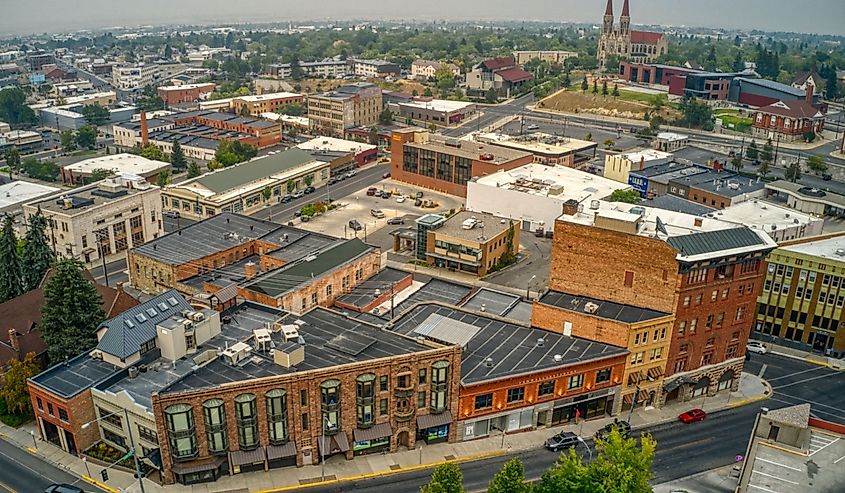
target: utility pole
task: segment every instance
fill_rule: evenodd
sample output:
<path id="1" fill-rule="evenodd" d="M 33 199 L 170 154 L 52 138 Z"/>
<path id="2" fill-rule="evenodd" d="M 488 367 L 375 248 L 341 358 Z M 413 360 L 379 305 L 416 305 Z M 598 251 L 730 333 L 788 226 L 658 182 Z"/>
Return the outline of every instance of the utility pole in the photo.
<path id="1" fill-rule="evenodd" d="M 105 256 L 103 253 L 102 242 L 102 234 L 103 236 L 102 230 L 95 231 L 98 249 L 98 253 L 102 261 L 103 275 L 104 275 L 105 285 L 108 286 L 109 284 L 108 276 L 107 267 Z"/>

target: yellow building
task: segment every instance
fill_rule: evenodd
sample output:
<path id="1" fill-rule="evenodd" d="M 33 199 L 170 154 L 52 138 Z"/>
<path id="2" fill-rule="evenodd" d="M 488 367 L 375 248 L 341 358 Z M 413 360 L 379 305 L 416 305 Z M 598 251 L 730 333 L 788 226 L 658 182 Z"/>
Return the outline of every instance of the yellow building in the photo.
<path id="1" fill-rule="evenodd" d="M 452 270 L 472 273 L 481 276 L 486 275 L 507 258 L 507 254 L 516 255 L 519 249 L 520 232 L 518 225 L 508 220 L 490 214 L 461 211 L 439 224 L 435 229 L 428 229 L 425 253 L 426 261 L 431 265 Z"/>
<path id="2" fill-rule="evenodd" d="M 317 95 L 309 96 L 307 103 L 308 117 L 312 135 L 323 135 L 343 138 L 346 130 L 355 127 L 363 127 L 375 125 L 382 110 L 382 93 L 379 87 L 370 83 L 357 83 L 342 86 L 330 92 Z"/>
<path id="3" fill-rule="evenodd" d="M 629 175 L 631 171 L 643 170 L 648 167 L 667 163 L 673 159 L 672 154 L 652 149 L 644 149 L 644 150 L 622 154 L 606 154 L 603 175 L 606 178 L 625 184 L 629 184 Z"/>

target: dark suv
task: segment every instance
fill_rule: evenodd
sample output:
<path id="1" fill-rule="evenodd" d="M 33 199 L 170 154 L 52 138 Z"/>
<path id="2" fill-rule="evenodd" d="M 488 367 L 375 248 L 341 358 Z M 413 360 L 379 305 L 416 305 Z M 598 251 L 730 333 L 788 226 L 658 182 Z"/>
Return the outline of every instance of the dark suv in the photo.
<path id="1" fill-rule="evenodd" d="M 72 485 L 66 484 L 54 484 L 46 488 L 45 493 L 86 493 L 80 488 Z"/>
<path id="2" fill-rule="evenodd" d="M 561 432 L 546 440 L 544 445 L 548 449 L 554 452 L 564 449 L 572 448 L 576 446 L 579 440 L 577 435 L 572 432 Z"/>
<path id="3" fill-rule="evenodd" d="M 595 434 L 596 439 L 606 440 L 609 436 L 614 428 L 618 429 L 619 432 L 622 438 L 626 438 L 629 436 L 631 429 L 631 425 L 626 421 L 617 421 L 619 420 L 609 423 L 604 427 L 598 430 Z"/>

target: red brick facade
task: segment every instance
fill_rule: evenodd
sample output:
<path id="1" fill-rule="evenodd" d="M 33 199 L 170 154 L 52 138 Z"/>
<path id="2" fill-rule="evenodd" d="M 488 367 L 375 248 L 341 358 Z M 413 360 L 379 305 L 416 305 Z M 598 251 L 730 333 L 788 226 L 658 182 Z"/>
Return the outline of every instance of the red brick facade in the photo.
<path id="1" fill-rule="evenodd" d="M 68 399 L 63 398 L 45 390 L 29 381 L 28 388 L 40 438 L 53 443 L 69 453 L 78 454 L 100 440 L 99 428 L 95 426 L 81 428 L 84 424 L 97 419 L 94 408 L 90 390 L 86 389 L 75 396 Z"/>

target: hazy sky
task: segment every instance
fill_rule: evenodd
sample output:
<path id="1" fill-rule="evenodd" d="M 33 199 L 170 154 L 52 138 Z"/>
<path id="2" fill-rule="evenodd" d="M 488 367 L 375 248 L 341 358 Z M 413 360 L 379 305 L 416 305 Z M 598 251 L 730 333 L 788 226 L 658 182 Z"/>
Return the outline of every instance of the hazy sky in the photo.
<path id="1" fill-rule="evenodd" d="M 365 18 L 447 20 L 528 20 L 600 22 L 606 0 L 425 0 L 416 2 L 400 0 L 320 0 L 314 1 L 268 0 L 0 0 L 0 35 L 66 31 L 111 26 L 193 22 L 197 23 L 247 21 L 279 21 L 309 19 L 338 19 Z M 845 34 L 845 0 L 630 0 L 632 23 L 702 26 L 839 34 Z M 623 0 L 614 0 L 617 16 Z"/>

